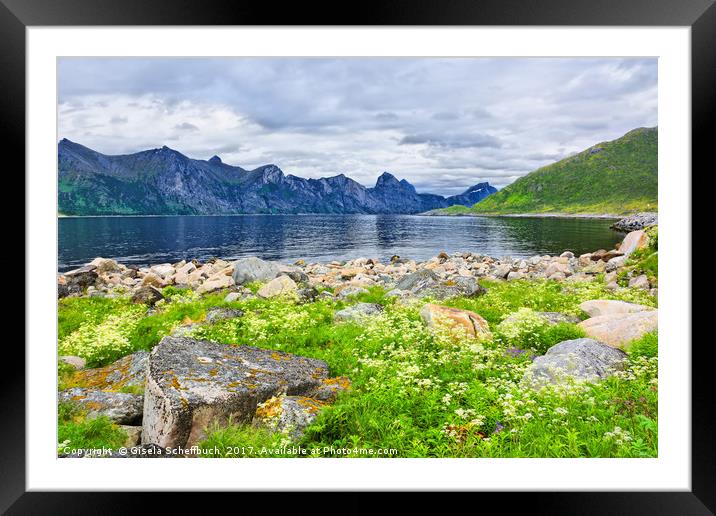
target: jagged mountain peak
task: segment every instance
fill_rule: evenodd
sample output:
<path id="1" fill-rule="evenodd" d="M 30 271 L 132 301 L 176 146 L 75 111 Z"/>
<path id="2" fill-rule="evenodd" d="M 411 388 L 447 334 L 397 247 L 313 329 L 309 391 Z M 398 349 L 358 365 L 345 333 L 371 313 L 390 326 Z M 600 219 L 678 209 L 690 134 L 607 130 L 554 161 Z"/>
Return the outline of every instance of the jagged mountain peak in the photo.
<path id="1" fill-rule="evenodd" d="M 392 187 L 399 186 L 400 183 L 396 177 L 392 174 L 386 171 L 384 171 L 377 179 L 375 187 L 378 188 Z"/>
<path id="2" fill-rule="evenodd" d="M 418 193 L 406 179 L 399 180 L 390 172 L 384 172 L 378 177 L 375 188 L 367 188 L 344 174 L 316 179 L 307 179 L 285 173 L 275 164 L 267 164 L 249 171 L 223 163 L 217 155 L 205 161 L 192 159 L 166 146 L 126 155 L 104 155 L 64 139 L 59 142 L 59 206 L 62 213 L 79 215 L 126 214 L 215 214 L 246 213 L 417 213 L 458 204 L 471 205 L 485 197 L 489 192 L 473 192 L 470 196 L 444 196 Z"/>

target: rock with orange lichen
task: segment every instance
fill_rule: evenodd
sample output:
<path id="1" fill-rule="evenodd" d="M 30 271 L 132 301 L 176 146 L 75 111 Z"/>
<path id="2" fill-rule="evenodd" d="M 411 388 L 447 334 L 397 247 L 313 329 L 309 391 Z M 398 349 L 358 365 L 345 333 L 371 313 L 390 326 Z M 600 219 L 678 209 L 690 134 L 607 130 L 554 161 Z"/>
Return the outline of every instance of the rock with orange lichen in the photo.
<path id="1" fill-rule="evenodd" d="M 289 396 L 281 395 L 270 398 L 258 406 L 252 424 L 257 427 L 263 427 L 275 432 L 283 432 L 295 440 L 302 436 L 306 427 L 313 421 L 324 406 L 324 402 L 304 396 Z"/>
<path id="2" fill-rule="evenodd" d="M 137 390 L 144 389 L 147 361 L 149 354 L 143 350 L 124 357 L 104 367 L 89 369 L 76 370 L 64 383 L 69 387 L 77 387 L 97 390 L 118 391 L 124 388 L 133 388 Z"/>
<path id="3" fill-rule="evenodd" d="M 101 416 L 106 416 L 113 422 L 124 425 L 137 425 L 141 423 L 143 410 L 143 396 L 135 394 L 80 388 L 72 388 L 59 392 L 58 397 L 59 402 L 77 404 L 81 410 L 86 411 L 88 418 L 95 418 Z"/>
<path id="4" fill-rule="evenodd" d="M 309 393 L 310 397 L 317 400 L 330 403 L 334 401 L 338 395 L 342 392 L 350 390 L 351 386 L 351 382 L 346 376 L 339 376 L 341 377 L 326 378 L 321 380 L 319 386 Z"/>
<path id="5" fill-rule="evenodd" d="M 295 396 L 306 396 L 318 388 L 328 376 L 327 364 L 320 360 L 249 346 L 234 346 L 182 337 L 165 337 L 150 353 L 145 393 L 142 443 L 153 443 L 164 447 L 191 446 L 204 438 L 206 429 L 210 424 L 251 423 L 259 405 L 269 399 L 280 395 Z"/>

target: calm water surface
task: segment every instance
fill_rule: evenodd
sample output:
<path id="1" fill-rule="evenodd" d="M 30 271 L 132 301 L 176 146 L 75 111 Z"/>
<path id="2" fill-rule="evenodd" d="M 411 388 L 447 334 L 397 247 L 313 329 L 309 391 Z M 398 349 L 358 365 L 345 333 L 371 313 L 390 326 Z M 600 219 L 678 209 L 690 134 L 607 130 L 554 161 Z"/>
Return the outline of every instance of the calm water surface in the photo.
<path id="1" fill-rule="evenodd" d="M 67 271 L 100 256 L 115 259 L 121 263 L 143 265 L 192 259 L 205 260 L 215 256 L 229 260 L 245 256 L 258 256 L 264 259 L 292 262 L 300 258 L 310 261 L 346 260 L 359 257 L 372 257 L 386 260 L 395 254 L 420 261 L 434 256 L 440 252 L 469 251 L 496 257 L 528 257 L 537 254 L 558 254 L 566 250 L 579 254 L 602 248 L 611 249 L 624 235 L 609 229 L 612 219 L 481 217 L 439 217 L 392 215 L 242 215 L 238 216 L 203 216 L 59 218 L 59 271 Z"/>

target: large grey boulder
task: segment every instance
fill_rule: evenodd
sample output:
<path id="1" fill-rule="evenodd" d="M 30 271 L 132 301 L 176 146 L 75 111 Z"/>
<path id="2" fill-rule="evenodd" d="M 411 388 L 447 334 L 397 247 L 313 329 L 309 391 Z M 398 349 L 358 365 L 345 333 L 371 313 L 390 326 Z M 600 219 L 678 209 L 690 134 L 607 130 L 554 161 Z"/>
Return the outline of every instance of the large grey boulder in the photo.
<path id="1" fill-rule="evenodd" d="M 74 387 L 60 392 L 57 399 L 61 402 L 77 404 L 81 409 L 87 411 L 87 418 L 95 418 L 101 416 L 106 416 L 115 423 L 126 425 L 136 425 L 141 423 L 143 408 L 143 399 L 141 395 L 118 392 Z"/>
<path id="2" fill-rule="evenodd" d="M 436 299 L 444 299 L 459 296 L 471 297 L 480 295 L 485 293 L 486 291 L 477 281 L 474 277 L 455 276 L 444 280 L 439 278 L 432 270 L 426 269 L 422 269 L 412 273 L 408 274 L 401 278 L 396 284 L 395 288 L 402 291 L 408 291 L 419 297 L 432 297 Z"/>
<path id="3" fill-rule="evenodd" d="M 582 338 L 560 342 L 550 348 L 545 355 L 536 357 L 525 373 L 522 381 L 533 388 L 540 388 L 550 383 L 562 383 L 571 378 L 584 381 L 596 381 L 607 377 L 617 370 L 623 369 L 624 361 L 628 356 L 623 351 L 589 338 Z"/>
<path id="4" fill-rule="evenodd" d="M 250 257 L 237 260 L 233 264 L 234 268 L 233 279 L 236 285 L 242 285 L 250 282 L 271 280 L 281 273 L 281 268 L 280 264 L 274 262 L 266 261 L 256 257 Z"/>
<path id="5" fill-rule="evenodd" d="M 327 365 L 323 361 L 250 346 L 233 346 L 181 337 L 165 337 L 150 353 L 144 403 L 142 443 L 153 443 L 165 447 L 191 446 L 205 437 L 206 428 L 214 423 L 225 424 L 230 420 L 234 423 L 251 423 L 258 405 L 272 397 L 284 394 L 290 396 L 308 396 L 320 387 L 328 375 Z"/>

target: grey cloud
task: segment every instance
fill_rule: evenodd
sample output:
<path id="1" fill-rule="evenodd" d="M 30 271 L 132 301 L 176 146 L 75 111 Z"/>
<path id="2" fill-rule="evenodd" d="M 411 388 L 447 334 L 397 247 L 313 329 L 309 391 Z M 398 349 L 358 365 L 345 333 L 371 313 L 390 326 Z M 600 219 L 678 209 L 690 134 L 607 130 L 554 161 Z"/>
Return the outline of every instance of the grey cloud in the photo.
<path id="1" fill-rule="evenodd" d="M 186 131 L 190 132 L 199 131 L 199 128 L 195 125 L 187 122 L 183 122 L 183 123 L 175 125 L 174 129 L 181 131 Z"/>
<path id="2" fill-rule="evenodd" d="M 433 120 L 447 121 L 456 120 L 460 117 L 457 113 L 449 112 L 439 112 L 441 113 L 436 113 L 432 115 Z"/>
<path id="3" fill-rule="evenodd" d="M 498 148 L 502 145 L 499 140 L 492 136 L 484 134 L 450 135 L 448 134 L 419 134 L 415 135 L 410 135 L 403 137 L 397 145 L 427 144 L 431 146 L 456 148 L 487 147 Z"/>
<path id="4" fill-rule="evenodd" d="M 385 168 L 419 186 L 419 191 L 450 193 L 487 179 L 501 185 L 534 169 L 599 142 L 613 139 L 636 127 L 657 124 L 657 59 L 648 58 L 60 58 L 58 62 L 59 134 L 108 154 L 133 152 L 171 142 L 172 147 L 192 157 L 207 159 L 214 155 L 245 168 L 271 162 L 296 175 L 319 177 L 342 172 L 370 186 Z M 201 130 L 188 121 L 202 120 Z"/>
<path id="5" fill-rule="evenodd" d="M 399 119 L 398 115 L 394 113 L 390 112 L 382 112 L 374 115 L 374 119 L 381 121 L 394 121 Z"/>

